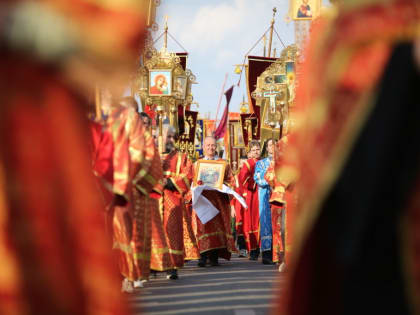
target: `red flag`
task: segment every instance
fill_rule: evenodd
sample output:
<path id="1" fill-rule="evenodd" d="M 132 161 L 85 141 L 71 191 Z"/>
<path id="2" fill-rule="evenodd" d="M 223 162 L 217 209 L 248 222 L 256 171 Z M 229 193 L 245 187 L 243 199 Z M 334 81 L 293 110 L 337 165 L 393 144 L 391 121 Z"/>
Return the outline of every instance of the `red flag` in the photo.
<path id="1" fill-rule="evenodd" d="M 233 86 L 227 90 L 224 94 L 225 94 L 227 103 L 222 117 L 216 130 L 215 131 L 214 136 L 216 140 L 222 138 L 224 135 L 226 131 L 228 123 L 229 105 L 233 92 L 233 90 L 234 86 Z"/>

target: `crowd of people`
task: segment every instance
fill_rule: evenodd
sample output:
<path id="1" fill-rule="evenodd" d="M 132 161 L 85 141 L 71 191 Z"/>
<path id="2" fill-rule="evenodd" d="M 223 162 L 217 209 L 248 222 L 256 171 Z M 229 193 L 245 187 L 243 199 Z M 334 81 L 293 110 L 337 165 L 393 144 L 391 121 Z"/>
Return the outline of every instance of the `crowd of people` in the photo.
<path id="1" fill-rule="evenodd" d="M 133 97 L 114 98 L 106 88 L 101 93 L 101 116 L 91 113 L 92 157 L 93 170 L 102 193 L 106 214 L 105 226 L 115 252 L 115 260 L 123 277 L 121 291 L 131 293 L 149 279 L 150 273 L 167 272 L 167 279 L 178 280 L 178 270 L 184 266 L 185 261 L 198 260 L 197 267 L 219 266 L 219 257 L 230 260 L 232 253 L 239 253 L 239 257 L 247 257 L 251 260 L 257 260 L 261 251 L 263 264 L 281 264 L 280 270 L 284 269 L 285 231 L 285 216 L 286 202 L 282 201 L 276 206 L 271 204 L 271 191 L 275 187 L 273 154 L 282 155 L 274 139 L 268 139 L 265 143 L 261 158 L 260 142 L 255 140 L 249 143 L 248 159 L 242 159 L 240 170 L 234 175 L 226 160 L 223 184 L 235 190 L 244 199 L 243 203 L 226 193 L 216 190 L 205 190 L 201 193 L 220 213 L 204 224 L 192 206 L 195 165 L 188 155 L 177 150 L 177 133 L 174 127 L 166 124 L 159 130 L 146 113 L 140 111 Z M 224 161 L 217 153 L 217 144 L 214 136 L 204 138 L 203 155 L 200 159 Z M 159 138 L 163 143 L 163 151 L 159 152 Z M 232 227 L 232 218 L 236 224 Z"/>

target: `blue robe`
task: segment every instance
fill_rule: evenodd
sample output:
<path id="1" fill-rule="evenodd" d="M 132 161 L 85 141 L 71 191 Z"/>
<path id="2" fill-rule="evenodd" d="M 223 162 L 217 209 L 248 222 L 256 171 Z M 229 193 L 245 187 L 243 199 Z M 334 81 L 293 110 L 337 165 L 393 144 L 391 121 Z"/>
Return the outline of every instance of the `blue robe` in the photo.
<path id="1" fill-rule="evenodd" d="M 264 176 L 269 166 L 272 159 L 270 156 L 264 159 L 257 162 L 256 165 L 254 175 L 254 179 L 258 186 L 259 200 L 260 229 L 261 251 L 268 251 L 272 250 L 272 233 L 271 210 L 269 201 L 271 193 L 271 187 L 264 178 Z"/>

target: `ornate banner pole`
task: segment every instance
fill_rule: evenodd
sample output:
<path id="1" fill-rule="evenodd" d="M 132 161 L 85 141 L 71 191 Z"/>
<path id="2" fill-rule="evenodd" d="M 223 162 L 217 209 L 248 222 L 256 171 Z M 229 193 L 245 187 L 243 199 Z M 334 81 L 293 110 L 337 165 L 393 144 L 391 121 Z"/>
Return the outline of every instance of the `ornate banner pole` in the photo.
<path id="1" fill-rule="evenodd" d="M 273 10 L 273 18 L 271 22 L 270 33 L 269 41 L 268 54 L 269 59 L 271 56 L 272 40 L 274 28 L 275 20 L 275 15 L 277 11 L 276 7 L 274 7 Z"/>

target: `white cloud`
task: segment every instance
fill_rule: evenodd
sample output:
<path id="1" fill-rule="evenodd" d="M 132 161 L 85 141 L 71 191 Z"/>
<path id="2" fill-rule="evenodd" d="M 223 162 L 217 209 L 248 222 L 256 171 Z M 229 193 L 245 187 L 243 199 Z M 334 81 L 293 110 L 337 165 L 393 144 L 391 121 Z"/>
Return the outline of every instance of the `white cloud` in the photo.
<path id="1" fill-rule="evenodd" d="M 232 32 L 238 32 L 242 23 L 243 13 L 235 9 L 235 7 L 227 4 L 221 4 L 214 6 L 205 6 L 199 9 L 188 28 L 188 32 L 183 33 L 181 37 L 182 41 L 188 44 L 188 46 L 199 51 L 203 51 L 215 46 L 218 46 L 223 41 L 230 36 Z"/>

